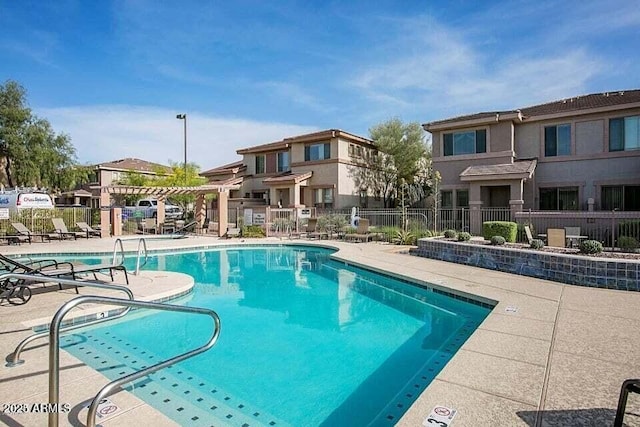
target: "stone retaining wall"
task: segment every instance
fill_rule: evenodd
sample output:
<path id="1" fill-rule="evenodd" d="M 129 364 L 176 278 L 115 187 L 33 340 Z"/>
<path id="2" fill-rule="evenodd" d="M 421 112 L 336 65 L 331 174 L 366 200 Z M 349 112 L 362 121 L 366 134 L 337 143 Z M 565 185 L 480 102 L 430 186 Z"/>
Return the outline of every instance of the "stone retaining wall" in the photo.
<path id="1" fill-rule="evenodd" d="M 419 239 L 418 248 L 411 251 L 412 255 L 458 263 L 549 280 L 574 285 L 632 291 L 640 291 L 640 261 L 630 260 L 600 258 L 576 255 L 569 255 L 546 252 L 526 248 L 516 249 L 496 246 L 471 244 L 439 239 Z"/>

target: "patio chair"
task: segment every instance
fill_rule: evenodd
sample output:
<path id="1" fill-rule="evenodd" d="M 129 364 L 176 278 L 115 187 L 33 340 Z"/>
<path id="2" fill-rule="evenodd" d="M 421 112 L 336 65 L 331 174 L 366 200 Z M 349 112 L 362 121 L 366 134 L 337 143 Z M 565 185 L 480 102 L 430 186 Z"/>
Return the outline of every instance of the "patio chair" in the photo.
<path id="1" fill-rule="evenodd" d="M 626 407 L 629 393 L 640 393 L 640 379 L 627 379 L 622 384 L 619 398 L 616 413 L 616 415 L 613 426 L 616 427 L 622 427 L 626 410 Z"/>
<path id="2" fill-rule="evenodd" d="M 317 218 L 309 218 L 308 223 L 306 229 L 307 237 L 311 239 L 319 238 L 320 239 L 328 239 L 328 233 L 324 231 L 319 228 Z"/>
<path id="3" fill-rule="evenodd" d="M 76 225 L 82 232 L 86 233 L 86 238 L 88 239 L 93 236 L 100 237 L 101 237 L 101 232 L 98 230 L 94 229 L 85 222 L 76 222 Z"/>
<path id="4" fill-rule="evenodd" d="M 83 237 L 86 235 L 82 232 L 68 231 L 67 227 L 62 218 L 51 218 L 55 231 L 59 236 L 59 240 L 70 238 L 76 240 L 78 236 Z"/>
<path id="5" fill-rule="evenodd" d="M 157 222 L 156 218 L 144 218 L 141 223 L 142 231 L 143 234 L 151 232 L 156 233 L 157 233 L 158 228 L 157 226 Z"/>
<path id="6" fill-rule="evenodd" d="M 564 229 L 556 229 L 548 228 L 547 231 L 547 246 L 552 247 L 560 247 L 564 248 L 566 243 L 566 233 Z"/>
<path id="7" fill-rule="evenodd" d="M 531 244 L 533 238 L 530 227 L 529 225 L 525 225 L 524 228 L 524 229 L 528 243 Z"/>
<path id="8" fill-rule="evenodd" d="M 166 218 L 164 223 L 163 223 L 161 228 L 162 232 L 162 234 L 166 234 L 173 233 L 176 231 L 176 223 L 175 219 Z"/>
<path id="9" fill-rule="evenodd" d="M 361 218 L 358 222 L 358 225 L 355 233 L 347 233 L 345 236 L 345 240 L 354 240 L 360 242 L 367 242 L 373 238 L 373 234 L 369 232 L 369 220 Z"/>
<path id="10" fill-rule="evenodd" d="M 240 237 L 241 232 L 240 228 L 236 227 L 228 227 L 225 235 L 227 239 L 234 237 Z"/>
<path id="11" fill-rule="evenodd" d="M 40 237 L 43 243 L 45 241 L 45 237 L 47 238 L 47 242 L 51 240 L 49 233 L 34 233 L 29 230 L 23 223 L 19 222 L 12 222 L 11 225 L 19 234 L 28 238 L 29 243 L 32 243 L 34 237 Z"/>
<path id="12" fill-rule="evenodd" d="M 565 236 L 567 240 L 569 247 L 574 247 L 574 243 L 577 247 L 579 244 L 581 228 L 579 227 L 564 227 L 565 231 Z"/>

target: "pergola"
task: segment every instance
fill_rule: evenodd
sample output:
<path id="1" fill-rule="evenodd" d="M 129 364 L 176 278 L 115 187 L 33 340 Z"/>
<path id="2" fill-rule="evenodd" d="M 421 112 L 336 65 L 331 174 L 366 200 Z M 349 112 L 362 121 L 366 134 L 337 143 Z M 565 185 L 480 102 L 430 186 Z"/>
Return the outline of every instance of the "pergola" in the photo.
<path id="1" fill-rule="evenodd" d="M 198 226 L 202 228 L 206 215 L 205 195 L 210 194 L 218 194 L 219 231 L 226 230 L 228 222 L 228 205 L 229 191 L 239 189 L 241 185 L 234 180 L 230 180 L 221 183 L 182 187 L 159 187 L 137 186 L 118 185 L 101 187 L 100 197 L 101 211 L 101 237 L 110 237 L 111 223 L 111 210 L 116 208 L 109 207 L 111 195 L 130 195 L 149 196 L 157 198 L 157 220 L 160 224 L 165 221 L 165 201 L 168 196 L 179 195 L 196 195 L 195 220 Z M 114 228 L 113 235 L 118 235 L 120 231 Z"/>

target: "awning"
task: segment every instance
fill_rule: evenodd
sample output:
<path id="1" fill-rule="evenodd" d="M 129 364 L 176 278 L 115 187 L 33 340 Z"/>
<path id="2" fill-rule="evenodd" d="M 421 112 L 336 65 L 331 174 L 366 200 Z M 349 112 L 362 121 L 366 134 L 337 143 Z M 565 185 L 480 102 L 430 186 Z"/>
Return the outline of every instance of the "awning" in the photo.
<path id="1" fill-rule="evenodd" d="M 497 180 L 520 179 L 527 179 L 531 178 L 535 170 L 537 163 L 537 159 L 529 160 L 517 161 L 513 163 L 490 165 L 478 165 L 470 166 L 459 174 L 461 181 L 478 181 Z"/>
<path id="2" fill-rule="evenodd" d="M 282 175 L 271 177 L 264 179 L 263 182 L 268 185 L 296 184 L 297 184 L 310 178 L 313 174 L 310 170 L 309 172 L 297 173 L 289 173 Z"/>

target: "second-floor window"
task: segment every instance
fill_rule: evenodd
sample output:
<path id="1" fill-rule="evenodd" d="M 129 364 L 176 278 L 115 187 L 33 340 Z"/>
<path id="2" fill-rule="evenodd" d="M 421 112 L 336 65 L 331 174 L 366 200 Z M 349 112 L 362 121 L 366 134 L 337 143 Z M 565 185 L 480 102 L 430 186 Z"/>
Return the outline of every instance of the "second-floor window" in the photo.
<path id="1" fill-rule="evenodd" d="M 549 126 L 545 127 L 545 157 L 562 156 L 571 154 L 571 124 L 561 124 L 563 125 Z"/>
<path id="2" fill-rule="evenodd" d="M 623 151 L 640 149 L 640 116 L 632 116 L 628 117 L 611 119 L 609 122 L 609 151 Z"/>
<path id="3" fill-rule="evenodd" d="M 333 188 L 319 188 L 314 190 L 314 206 L 318 208 L 333 208 Z"/>
<path id="4" fill-rule="evenodd" d="M 314 161 L 328 159 L 330 158 L 330 143 L 325 143 L 323 144 L 317 144 L 309 145 L 305 146 L 305 161 Z"/>
<path id="5" fill-rule="evenodd" d="M 289 152 L 281 152 L 277 153 L 277 171 L 280 172 L 285 172 L 290 170 L 290 167 Z"/>
<path id="6" fill-rule="evenodd" d="M 444 155 L 447 156 L 467 154 L 483 153 L 486 152 L 486 129 L 478 129 L 480 130 L 449 133 L 443 135 Z"/>
<path id="7" fill-rule="evenodd" d="M 263 155 L 257 155 L 255 158 L 255 173 L 258 174 L 264 174 L 265 172 L 265 156 Z"/>

